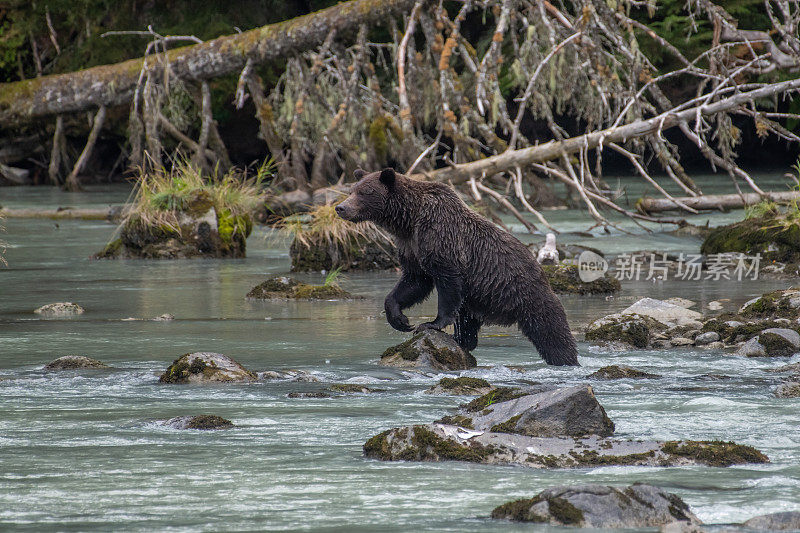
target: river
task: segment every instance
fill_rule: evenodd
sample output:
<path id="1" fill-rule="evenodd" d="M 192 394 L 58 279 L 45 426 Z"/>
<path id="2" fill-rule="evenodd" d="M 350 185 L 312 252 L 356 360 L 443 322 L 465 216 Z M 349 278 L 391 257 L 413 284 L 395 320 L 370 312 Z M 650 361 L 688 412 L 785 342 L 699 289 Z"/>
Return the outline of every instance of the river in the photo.
<path id="1" fill-rule="evenodd" d="M 88 258 L 111 239 L 115 227 L 104 221 L 5 220 L 8 268 L 0 268 L 0 529 L 41 530 L 157 530 L 528 531 L 531 527 L 489 520 L 492 508 L 514 498 L 529 497 L 550 486 L 579 483 L 626 484 L 647 481 L 679 494 L 702 520 L 713 523 L 738 522 L 762 513 L 800 509 L 800 400 L 774 399 L 770 389 L 776 378 L 763 370 L 799 359 L 748 359 L 695 348 L 610 352 L 579 343 L 581 368 L 555 368 L 544 365 L 528 341 L 512 328 L 484 327 L 476 353 L 480 368 L 462 374 L 483 377 L 497 384 L 522 384 L 527 381 L 563 384 L 586 383 L 586 376 L 605 364 L 625 364 L 665 376 L 658 380 L 592 382 L 597 396 L 617 426 L 616 437 L 634 439 L 723 439 L 756 446 L 770 457 L 770 464 L 729 467 L 533 469 L 453 463 L 386 463 L 362 458 L 361 445 L 372 435 L 394 426 L 431 422 L 465 399 L 423 393 L 443 375 L 422 375 L 377 366 L 380 352 L 407 337 L 391 329 L 379 312 L 397 273 L 348 273 L 340 283 L 362 299 L 343 302 L 255 302 L 244 300 L 249 288 L 272 275 L 289 273 L 288 245 L 268 229 L 258 228 L 249 239 L 246 260 L 94 261 Z M 620 310 L 642 296 L 692 298 L 702 310 L 710 300 L 724 299 L 728 310 L 761 293 L 793 284 L 759 279 L 755 281 L 708 281 L 626 282 L 617 298 L 565 296 L 562 301 L 575 331 L 593 319 Z M 193 351 L 220 351 L 256 371 L 295 368 L 314 372 L 324 383 L 261 382 L 245 385 L 193 386 L 159 385 L 158 376 L 179 355 Z M 0 189 L 0 204 L 10 207 L 100 206 L 124 201 L 130 190 L 122 186 L 102 186 L 71 195 L 46 188 Z M 593 246 L 611 254 L 642 249 L 697 253 L 700 240 L 660 233 L 647 234 L 628 222 L 621 223 L 636 234 L 565 235 L 562 240 Z M 237 428 L 217 432 L 177 431 L 157 422 L 181 414 L 213 413 L 232 420 Z M 289 392 L 315 390 L 340 382 L 365 383 L 385 392 L 318 399 L 286 398 Z M 43 364 L 68 353 L 104 360 L 113 370 L 43 372 Z M 72 319 L 44 319 L 31 312 L 42 304 L 73 300 L 87 311 Z M 585 213 L 569 210 L 545 212 L 552 223 L 573 232 L 591 226 Z M 742 217 L 737 212 L 691 217 L 696 222 L 722 223 Z M 413 323 L 435 313 L 434 302 L 408 311 Z M 149 321 L 162 313 L 174 314 L 174 322 Z M 296 277 L 318 283 L 319 273 Z"/>

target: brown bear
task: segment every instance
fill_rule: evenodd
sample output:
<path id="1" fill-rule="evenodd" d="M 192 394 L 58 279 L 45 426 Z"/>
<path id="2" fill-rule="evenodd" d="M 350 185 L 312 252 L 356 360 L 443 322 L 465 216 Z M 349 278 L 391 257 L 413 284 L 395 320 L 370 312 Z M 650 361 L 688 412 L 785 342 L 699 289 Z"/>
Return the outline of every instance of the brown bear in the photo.
<path id="1" fill-rule="evenodd" d="M 442 329 L 453 323 L 455 340 L 468 352 L 476 347 L 479 329 L 483 323 L 505 325 L 517 324 L 524 335 L 533 343 L 544 360 L 551 365 L 578 365 L 576 343 L 570 331 L 564 310 L 531 252 L 510 233 L 499 228 L 467 207 L 451 187 L 443 184 L 413 180 L 389 168 L 369 174 L 360 169 L 355 171 L 356 182 L 348 198 L 334 208 L 340 217 L 353 222 L 370 221 L 393 234 L 396 241 L 402 272 L 401 278 L 384 301 L 388 324 L 400 331 L 414 330 L 402 311 L 428 298 L 435 286 L 438 294 L 438 312 L 435 321 L 420 324 L 415 330 Z"/>

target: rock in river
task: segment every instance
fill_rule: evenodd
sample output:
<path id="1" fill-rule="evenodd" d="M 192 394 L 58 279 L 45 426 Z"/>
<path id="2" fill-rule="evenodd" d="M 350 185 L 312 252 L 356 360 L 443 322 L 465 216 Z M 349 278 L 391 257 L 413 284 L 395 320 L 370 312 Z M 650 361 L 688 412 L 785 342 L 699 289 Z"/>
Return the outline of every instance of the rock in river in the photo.
<path id="1" fill-rule="evenodd" d="M 34 313 L 39 314 L 45 317 L 66 317 L 84 313 L 84 308 L 77 304 L 70 302 L 58 302 L 41 306 L 34 311 Z"/>
<path id="2" fill-rule="evenodd" d="M 187 430 L 185 429 L 206 430 L 228 429 L 235 426 L 230 420 L 214 415 L 202 414 L 204 415 L 185 416 L 181 416 L 170 419 L 165 422 L 165 425 L 174 429 Z"/>
<path id="3" fill-rule="evenodd" d="M 302 283 L 293 278 L 285 276 L 278 276 L 269 279 L 253 287 L 246 296 L 247 299 L 305 299 L 312 300 L 348 299 L 352 296 L 335 283 L 331 283 L 323 285 L 313 285 Z"/>
<path id="4" fill-rule="evenodd" d="M 442 370 L 464 370 L 477 366 L 476 360 L 470 353 L 463 350 L 455 341 L 451 335 L 437 330 L 429 330 L 416 334 L 410 339 L 396 346 L 387 349 L 381 356 L 380 365 L 405 368 L 412 367 Z"/>
<path id="5" fill-rule="evenodd" d="M 588 376 L 589 378 L 602 379 L 654 379 L 662 377 L 657 374 L 653 374 L 624 365 L 610 365 L 608 366 L 604 366 Z"/>
<path id="6" fill-rule="evenodd" d="M 736 354 L 751 357 L 772 357 L 789 356 L 800 350 L 800 335 L 795 330 L 783 328 L 769 328 L 763 330 L 757 335 L 740 347 Z"/>
<path id="7" fill-rule="evenodd" d="M 586 528 L 638 528 L 657 527 L 676 522 L 695 525 L 701 521 L 691 512 L 687 504 L 677 495 L 665 492 L 657 487 L 644 484 L 635 484 L 625 488 L 597 485 L 583 485 L 548 488 L 533 498 L 509 502 L 494 509 L 491 514 L 492 518 L 528 522 L 548 523 L 552 525 Z"/>
<path id="8" fill-rule="evenodd" d="M 567 388 L 556 388 L 539 392 L 529 393 L 522 389 L 499 388 L 462 406 L 458 413 L 462 420 L 471 419 L 470 425 L 471 429 L 507 433 L 511 433 L 537 437 L 582 436 L 592 435 L 609 436 L 613 434 L 614 425 L 596 398 L 590 386 L 585 385 Z"/>
<path id="9" fill-rule="evenodd" d="M 775 388 L 774 395 L 779 398 L 800 398 L 800 382 L 791 380 L 780 384 Z"/>
<path id="10" fill-rule="evenodd" d="M 756 516 L 746 521 L 743 525 L 748 528 L 765 531 L 775 531 L 800 530 L 800 511 L 788 511 Z"/>
<path id="11" fill-rule="evenodd" d="M 84 356 L 76 355 L 69 355 L 60 357 L 47 364 L 44 368 L 44 370 L 61 370 L 84 369 L 95 369 L 108 368 L 108 366 L 101 361 Z"/>
<path id="12" fill-rule="evenodd" d="M 481 378 L 467 377 L 462 377 L 454 378 L 444 377 L 435 385 L 424 392 L 428 394 L 455 395 L 473 395 L 477 396 L 485 394 L 496 388 L 487 381 Z"/>
<path id="13" fill-rule="evenodd" d="M 256 374 L 248 370 L 234 360 L 222 354 L 205 352 L 187 353 L 175 360 L 160 377 L 159 382 L 164 383 L 197 383 L 220 382 L 250 382 L 258 379 Z"/>

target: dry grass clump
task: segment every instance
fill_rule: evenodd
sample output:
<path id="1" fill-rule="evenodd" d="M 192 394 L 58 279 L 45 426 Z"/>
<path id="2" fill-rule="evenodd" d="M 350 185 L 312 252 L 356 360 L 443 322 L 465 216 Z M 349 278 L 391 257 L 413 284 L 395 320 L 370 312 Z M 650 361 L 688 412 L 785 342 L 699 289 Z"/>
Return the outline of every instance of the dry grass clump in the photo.
<path id="1" fill-rule="evenodd" d="M 347 221 L 338 216 L 335 211 L 336 203 L 317 206 L 307 213 L 287 216 L 280 220 L 277 226 L 282 234 L 293 238 L 298 243 L 308 249 L 312 246 L 329 245 L 349 247 L 355 242 L 373 242 L 382 247 L 386 244 L 387 250 L 391 249 L 391 237 L 385 232 L 370 222 L 352 223 Z"/>

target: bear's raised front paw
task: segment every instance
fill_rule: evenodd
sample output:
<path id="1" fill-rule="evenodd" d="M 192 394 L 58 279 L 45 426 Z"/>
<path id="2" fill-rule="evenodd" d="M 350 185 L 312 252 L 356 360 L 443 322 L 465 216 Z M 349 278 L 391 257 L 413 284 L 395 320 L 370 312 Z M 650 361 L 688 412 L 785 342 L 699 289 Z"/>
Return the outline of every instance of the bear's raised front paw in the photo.
<path id="1" fill-rule="evenodd" d="M 409 332 L 415 330 L 410 324 L 407 317 L 401 313 L 396 315 L 387 315 L 387 320 L 391 327 L 399 331 L 405 332 Z"/>

